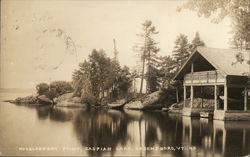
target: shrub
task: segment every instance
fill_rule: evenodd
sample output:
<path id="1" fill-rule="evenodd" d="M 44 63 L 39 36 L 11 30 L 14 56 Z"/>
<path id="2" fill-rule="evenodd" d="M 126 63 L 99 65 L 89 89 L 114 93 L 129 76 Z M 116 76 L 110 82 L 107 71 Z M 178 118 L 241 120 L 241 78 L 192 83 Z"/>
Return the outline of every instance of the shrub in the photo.
<path id="1" fill-rule="evenodd" d="M 44 95 L 50 99 L 52 100 L 53 98 L 57 97 L 66 93 L 72 92 L 73 90 L 73 89 L 70 82 L 62 81 L 54 81 L 49 84 L 51 85 L 49 85 L 45 83 L 41 83 L 36 86 L 37 92 L 40 95 Z"/>
<path id="2" fill-rule="evenodd" d="M 38 94 L 40 95 L 44 95 L 49 92 L 49 88 L 50 88 L 48 84 L 44 83 L 41 83 L 37 85 L 36 88 Z"/>
<path id="3" fill-rule="evenodd" d="M 64 81 L 54 81 L 50 83 L 50 91 L 54 94 L 51 94 L 55 96 L 53 97 L 56 97 L 66 93 L 73 92 L 73 87 L 72 89 L 71 83 Z"/>

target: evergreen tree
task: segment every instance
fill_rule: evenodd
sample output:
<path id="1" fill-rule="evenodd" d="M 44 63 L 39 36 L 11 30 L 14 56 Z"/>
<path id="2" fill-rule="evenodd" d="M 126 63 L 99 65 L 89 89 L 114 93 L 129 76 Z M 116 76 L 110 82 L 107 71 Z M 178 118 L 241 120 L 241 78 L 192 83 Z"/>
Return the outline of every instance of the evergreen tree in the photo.
<path id="1" fill-rule="evenodd" d="M 147 84 L 146 83 L 147 89 L 146 87 L 147 92 L 149 91 L 153 91 L 149 88 L 154 88 L 153 85 L 148 85 L 151 83 L 155 84 L 155 82 L 152 82 L 154 76 L 152 76 L 151 71 L 156 69 L 155 67 L 157 59 L 156 55 L 159 50 L 159 49 L 157 46 L 158 43 L 154 40 L 153 36 L 157 34 L 159 34 L 158 33 L 155 28 L 155 26 L 153 26 L 151 21 L 147 20 L 141 25 L 143 26 L 143 30 L 142 33 L 138 34 L 142 41 L 143 42 L 137 45 L 136 46 L 137 50 L 139 53 L 140 58 L 142 63 L 141 78 L 140 93 L 142 93 L 143 82 L 145 77 L 145 67 L 147 64 L 147 72 L 146 76 Z"/>
<path id="2" fill-rule="evenodd" d="M 147 88 L 147 93 L 151 93 L 156 91 L 158 90 L 160 86 L 159 75 L 159 70 L 154 66 L 149 66 L 148 69 L 146 76 L 147 83 L 146 90 Z"/>
<path id="3" fill-rule="evenodd" d="M 205 46 L 205 43 L 202 41 L 198 32 L 196 32 L 194 39 L 193 39 L 189 49 L 191 49 L 188 51 L 193 52 L 194 52 L 198 46 Z"/>
<path id="4" fill-rule="evenodd" d="M 173 56 L 175 63 L 174 62 L 176 70 L 178 71 L 184 63 L 188 58 L 190 54 L 189 53 L 189 46 L 187 36 L 183 34 L 180 34 L 177 38 L 175 42 L 175 44 L 173 52 Z"/>
<path id="5" fill-rule="evenodd" d="M 175 63 L 174 65 L 175 61 L 169 56 L 163 56 L 159 57 L 159 68 L 160 66 L 159 71 L 159 76 L 161 84 L 161 87 L 168 87 L 170 85 L 170 81 L 171 81 L 174 75 L 175 69 L 174 71 L 175 67 Z"/>
<path id="6" fill-rule="evenodd" d="M 96 51 L 95 48 L 89 56 L 88 60 L 86 60 L 82 63 L 79 64 L 79 69 L 74 71 L 72 75 L 74 88 L 74 95 L 78 96 L 80 95 L 82 99 L 82 102 L 94 105 L 106 103 L 103 101 L 110 101 L 114 99 L 122 98 L 126 97 L 126 95 L 131 85 L 131 79 L 129 69 L 125 67 L 121 68 L 118 61 L 110 59 L 103 50 Z"/>
<path id="7" fill-rule="evenodd" d="M 138 72 L 136 68 L 133 68 L 131 72 L 131 76 L 133 83 L 132 87 L 133 86 L 132 92 L 134 93 L 138 92 L 136 90 L 136 79 L 140 77 L 140 74 L 139 76 Z"/>

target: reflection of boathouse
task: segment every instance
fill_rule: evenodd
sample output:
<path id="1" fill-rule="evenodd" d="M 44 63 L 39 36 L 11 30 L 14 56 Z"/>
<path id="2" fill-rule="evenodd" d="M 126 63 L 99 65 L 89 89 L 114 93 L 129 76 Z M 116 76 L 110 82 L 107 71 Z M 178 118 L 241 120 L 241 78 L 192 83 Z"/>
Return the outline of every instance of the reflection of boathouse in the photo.
<path id="1" fill-rule="evenodd" d="M 183 115 L 189 116 L 193 116 L 200 115 L 200 113 L 209 113 L 214 114 L 214 119 L 229 120 L 250 120 L 250 106 L 248 93 L 250 88 L 250 78 L 246 75 L 249 74 L 249 65 L 245 62 L 237 62 L 237 55 L 244 58 L 248 60 L 249 56 L 249 52 L 245 51 L 233 50 L 219 49 L 203 47 L 198 47 L 196 52 L 192 53 L 189 58 L 176 75 L 174 79 L 183 81 L 183 96 L 184 102 Z"/>

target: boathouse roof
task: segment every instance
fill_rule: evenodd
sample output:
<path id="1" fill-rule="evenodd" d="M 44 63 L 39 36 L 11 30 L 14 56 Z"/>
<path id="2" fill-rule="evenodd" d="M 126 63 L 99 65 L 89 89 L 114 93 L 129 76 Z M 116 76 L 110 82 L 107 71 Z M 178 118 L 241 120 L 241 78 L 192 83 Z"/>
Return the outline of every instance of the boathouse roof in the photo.
<path id="1" fill-rule="evenodd" d="M 237 58 L 236 56 L 240 53 L 244 59 L 249 60 L 249 51 L 234 49 L 222 49 L 216 48 L 202 47 L 198 47 L 195 52 L 192 53 L 188 59 L 180 69 L 176 75 L 175 74 L 174 80 L 181 80 L 185 74 L 190 72 L 190 68 L 192 63 L 196 66 L 206 66 L 204 62 L 208 62 L 207 65 L 211 65 L 214 69 L 219 71 L 225 75 L 230 75 L 243 76 L 249 73 L 249 66 L 246 61 L 241 62 L 237 62 Z M 201 60 L 202 59 L 204 60 L 201 64 L 195 65 L 195 62 L 197 62 L 197 60 Z"/>

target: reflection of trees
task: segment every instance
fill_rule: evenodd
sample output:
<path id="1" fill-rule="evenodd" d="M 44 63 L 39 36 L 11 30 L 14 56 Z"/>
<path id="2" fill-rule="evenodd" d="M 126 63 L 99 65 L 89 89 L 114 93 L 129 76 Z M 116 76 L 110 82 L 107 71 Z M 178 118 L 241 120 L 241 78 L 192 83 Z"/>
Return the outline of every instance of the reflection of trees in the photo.
<path id="1" fill-rule="evenodd" d="M 39 105 L 37 108 L 36 106 L 37 115 L 39 119 L 47 119 L 49 116 L 51 108 L 50 106 L 42 106 L 40 107 Z"/>
<path id="2" fill-rule="evenodd" d="M 73 112 L 61 109 L 62 108 L 53 108 L 50 113 L 50 119 L 53 120 L 63 122 L 71 120 L 73 116 Z"/>
<path id="3" fill-rule="evenodd" d="M 166 153 L 172 156 L 191 156 L 194 154 L 198 153 L 202 156 L 241 156 L 250 154 L 250 129 L 249 122 L 237 122 L 211 121 L 204 119 L 195 119 L 188 117 L 174 116 L 161 112 L 151 112 L 127 111 L 123 112 L 111 110 L 87 110 L 79 109 L 55 108 L 48 106 L 36 107 L 38 118 L 40 119 L 49 119 L 54 121 L 63 122 L 72 120 L 77 139 L 79 140 L 83 147 L 91 147 L 112 148 L 111 155 L 113 156 L 115 152 L 115 148 L 119 146 L 129 146 L 128 142 L 140 142 L 139 146 L 154 147 L 158 146 L 161 147 L 165 146 L 184 147 L 194 146 L 198 149 L 193 153 L 189 153 L 192 151 L 166 151 L 161 153 Z M 103 152 L 107 153 L 107 151 L 90 151 L 87 152 L 92 156 L 101 156 Z M 139 130 L 141 132 L 132 134 L 130 126 Z M 150 155 L 153 151 L 145 151 L 146 155 Z"/>
<path id="4" fill-rule="evenodd" d="M 49 118 L 50 120 L 62 122 L 68 121 L 72 119 L 73 117 L 73 111 L 71 110 L 49 106 L 39 106 L 41 107 L 36 107 L 37 114 L 39 119 L 45 119 Z"/>
<path id="5" fill-rule="evenodd" d="M 182 146 L 182 140 L 181 142 L 182 136 L 182 125 L 180 120 L 178 119 L 171 119 L 166 113 L 156 112 L 145 112 L 143 115 L 143 119 L 145 119 L 146 123 L 147 126 L 145 132 L 145 146 L 153 146 L 157 145 L 161 147 L 166 146 L 164 147 L 173 146 Z M 169 152 L 175 155 L 180 156 L 182 152 L 180 151 L 173 151 Z M 159 133 L 157 133 L 157 130 L 159 130 Z M 147 152 L 150 153 L 150 152 L 151 151 Z"/>
<path id="6" fill-rule="evenodd" d="M 124 114 L 119 111 L 112 111 L 96 110 L 92 110 L 90 111 L 83 111 L 79 114 L 77 116 L 74 122 L 75 125 L 74 125 L 77 136 L 83 146 L 88 147 L 97 147 L 106 148 L 110 147 L 112 148 L 111 153 L 113 155 L 116 148 L 118 144 L 125 146 L 129 137 L 127 133 L 127 127 L 130 120 Z M 102 151 L 91 151 L 87 152 L 91 155 L 97 156 L 101 155 Z"/>

